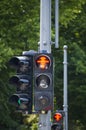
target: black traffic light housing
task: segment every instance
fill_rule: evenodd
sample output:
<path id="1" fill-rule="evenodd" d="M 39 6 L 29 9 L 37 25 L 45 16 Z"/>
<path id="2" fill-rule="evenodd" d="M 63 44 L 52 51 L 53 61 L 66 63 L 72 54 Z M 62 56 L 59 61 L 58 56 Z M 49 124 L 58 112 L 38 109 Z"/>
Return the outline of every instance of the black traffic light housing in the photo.
<path id="1" fill-rule="evenodd" d="M 44 53 L 46 54 L 42 53 L 37 53 L 36 55 L 35 53 L 34 60 L 34 108 L 36 112 L 46 111 L 54 109 L 53 108 L 53 99 L 54 95 L 53 80 L 53 58 L 52 54 Z"/>
<path id="2" fill-rule="evenodd" d="M 13 76 L 9 79 L 10 84 L 13 84 L 11 85 L 16 86 L 16 93 L 12 95 L 9 99 L 9 102 L 15 106 L 17 111 L 20 111 L 24 113 L 26 112 L 28 113 L 32 113 L 33 97 L 33 57 L 34 53 L 30 54 L 29 53 L 25 54 L 25 53 L 21 56 L 16 56 L 12 57 L 9 61 L 9 63 L 11 67 L 16 69 L 17 74 Z"/>
<path id="3" fill-rule="evenodd" d="M 51 130 L 64 130 L 60 127 L 62 126 L 58 123 L 54 123 L 51 128 Z"/>
<path id="4" fill-rule="evenodd" d="M 51 128 L 51 130 L 63 130 L 63 123 L 64 111 L 62 110 L 57 110 L 53 116 L 53 122 Z"/>

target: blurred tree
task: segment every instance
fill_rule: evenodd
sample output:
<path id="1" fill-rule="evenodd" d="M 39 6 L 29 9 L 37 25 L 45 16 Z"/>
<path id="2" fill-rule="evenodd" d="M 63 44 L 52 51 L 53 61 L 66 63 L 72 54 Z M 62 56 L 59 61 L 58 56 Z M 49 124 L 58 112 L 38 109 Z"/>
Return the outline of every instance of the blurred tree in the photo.
<path id="1" fill-rule="evenodd" d="M 55 59 L 55 93 L 55 104 L 56 109 L 58 108 L 62 109 L 63 99 L 63 46 L 64 44 L 68 45 L 68 88 L 69 114 L 69 120 L 70 124 L 69 128 L 72 129 L 71 125 L 73 126 L 73 130 L 78 130 L 78 129 L 82 130 L 86 128 L 85 121 L 86 123 L 86 115 L 85 117 L 86 109 L 86 77 L 86 47 L 85 43 L 86 39 L 85 35 L 86 33 L 86 0 L 60 0 L 60 8 L 59 13 L 60 11 L 59 20 L 59 33 L 60 35 L 59 40 L 60 46 L 59 50 L 54 48 L 53 44 L 52 47 L 52 52 Z M 26 128 L 22 126 L 18 126 L 18 121 L 21 125 L 22 121 L 21 120 L 21 115 L 19 116 L 18 114 L 18 116 L 14 114 L 14 108 L 13 108 L 9 105 L 8 100 L 9 95 L 15 91 L 14 88 L 11 87 L 8 82 L 10 76 L 13 72 L 10 69 L 8 65 L 8 61 L 11 56 L 20 54 L 25 50 L 37 50 L 38 46 L 37 44 L 39 40 L 40 12 L 40 0 L 9 0 L 1 0 L 0 3 L 0 105 L 0 128 L 1 130 L 14 128 L 14 129 L 18 128 L 22 129 Z M 56 1 L 52 1 L 53 6 L 52 11 L 52 27 L 54 27 L 54 2 Z M 55 39 L 54 28 L 52 28 L 52 37 L 53 41 Z M 36 129 L 34 125 L 32 129 Z M 34 123 L 36 119 L 37 118 L 34 118 Z M 33 121 L 30 121 L 30 123 L 33 123 Z"/>

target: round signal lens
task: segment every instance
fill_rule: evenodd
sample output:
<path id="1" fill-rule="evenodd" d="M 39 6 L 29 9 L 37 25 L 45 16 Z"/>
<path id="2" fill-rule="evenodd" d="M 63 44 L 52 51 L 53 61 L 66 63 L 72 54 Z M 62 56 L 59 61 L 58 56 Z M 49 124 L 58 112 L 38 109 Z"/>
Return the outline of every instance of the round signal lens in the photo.
<path id="1" fill-rule="evenodd" d="M 22 77 L 19 75 L 20 76 L 14 75 L 16 76 L 11 77 L 9 81 L 10 83 L 11 84 L 16 86 L 18 91 L 27 91 L 28 89 L 29 84 L 30 86 L 30 82 L 27 78 L 26 80 L 26 77 Z"/>
<path id="2" fill-rule="evenodd" d="M 50 58 L 48 56 L 44 55 L 40 55 L 36 60 L 36 64 L 38 68 L 43 69 L 48 69 L 50 66 Z"/>
<path id="3" fill-rule="evenodd" d="M 49 100 L 48 97 L 44 96 L 40 96 L 39 99 L 39 103 L 41 107 L 45 107 L 49 104 Z"/>
<path id="4" fill-rule="evenodd" d="M 25 79 L 20 79 L 19 83 L 18 90 L 23 91 L 24 91 L 28 90 L 29 82 L 29 80 Z"/>
<path id="5" fill-rule="evenodd" d="M 62 118 L 62 114 L 60 113 L 55 113 L 54 118 L 57 122 L 61 120 Z"/>
<path id="6" fill-rule="evenodd" d="M 50 83 L 50 78 L 46 75 L 41 75 L 37 77 L 36 82 L 38 88 L 45 89 L 49 87 Z"/>
<path id="7" fill-rule="evenodd" d="M 9 62 L 10 66 L 13 68 L 17 69 L 17 71 L 23 73 L 27 72 L 29 71 L 27 70 L 31 68 L 29 58 L 25 56 L 17 56 L 19 57 L 16 56 L 12 58 L 11 58 Z"/>

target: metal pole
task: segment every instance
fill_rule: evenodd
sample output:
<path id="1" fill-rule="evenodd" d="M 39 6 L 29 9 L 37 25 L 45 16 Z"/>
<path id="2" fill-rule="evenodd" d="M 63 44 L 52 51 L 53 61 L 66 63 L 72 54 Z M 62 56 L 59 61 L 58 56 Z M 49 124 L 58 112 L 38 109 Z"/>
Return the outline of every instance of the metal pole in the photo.
<path id="1" fill-rule="evenodd" d="M 52 52 L 51 51 L 51 0 L 41 0 L 40 7 L 40 49 L 39 47 L 40 51 L 41 52 L 46 51 L 48 53 Z"/>
<path id="2" fill-rule="evenodd" d="M 39 117 L 38 130 L 51 130 L 51 120 L 50 122 L 51 116 L 51 111 L 47 111 L 49 112 L 46 114 L 40 114 Z"/>
<path id="3" fill-rule="evenodd" d="M 40 0 L 41 4 L 40 2 L 40 37 L 39 52 L 42 52 L 51 53 L 51 0 Z M 51 111 L 47 111 L 49 112 L 46 114 L 40 114 L 39 117 L 38 130 L 51 130 L 51 120 L 50 122 L 51 116 Z"/>
<path id="4" fill-rule="evenodd" d="M 64 45 L 63 50 L 64 48 L 64 63 L 63 61 L 64 67 L 64 105 L 63 103 L 64 112 L 65 116 L 64 114 L 64 128 L 62 129 L 67 130 L 68 130 L 68 103 L 67 98 L 68 100 L 67 93 L 67 45 Z"/>
<path id="5" fill-rule="evenodd" d="M 55 0 L 55 48 L 58 48 L 59 46 L 59 0 Z"/>

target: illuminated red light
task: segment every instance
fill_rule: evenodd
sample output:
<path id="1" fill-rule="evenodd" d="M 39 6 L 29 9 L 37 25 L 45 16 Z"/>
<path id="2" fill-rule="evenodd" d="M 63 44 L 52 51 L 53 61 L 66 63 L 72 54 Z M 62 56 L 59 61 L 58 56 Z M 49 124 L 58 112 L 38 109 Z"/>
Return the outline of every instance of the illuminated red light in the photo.
<path id="1" fill-rule="evenodd" d="M 50 65 L 50 59 L 48 57 L 44 56 L 39 56 L 36 61 L 37 67 L 39 67 L 41 69 L 48 69 Z"/>
<path id="2" fill-rule="evenodd" d="M 62 118 L 62 114 L 60 113 L 55 113 L 54 118 L 57 122 L 61 120 Z"/>

